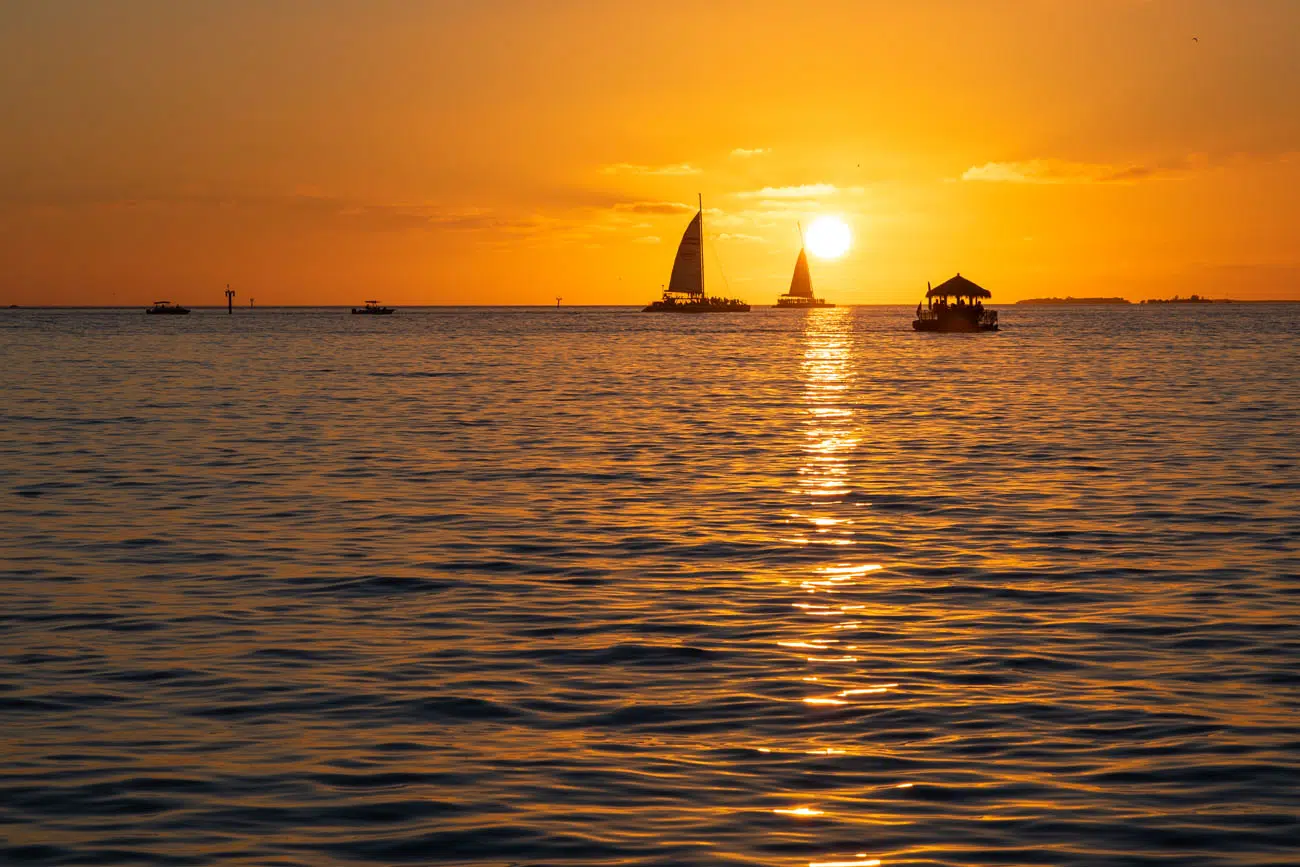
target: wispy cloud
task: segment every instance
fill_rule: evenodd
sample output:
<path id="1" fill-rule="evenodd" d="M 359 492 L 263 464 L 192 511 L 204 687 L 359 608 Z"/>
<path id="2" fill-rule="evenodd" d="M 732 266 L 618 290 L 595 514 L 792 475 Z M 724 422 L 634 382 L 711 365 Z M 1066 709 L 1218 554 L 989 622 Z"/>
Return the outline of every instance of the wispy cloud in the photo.
<path id="1" fill-rule="evenodd" d="M 634 239 L 632 243 L 645 244 L 659 244 L 662 240 L 657 236 L 650 235 L 648 236 L 642 236 Z"/>
<path id="2" fill-rule="evenodd" d="M 675 176 L 699 174 L 703 170 L 686 163 L 656 166 L 626 163 L 620 163 L 605 166 L 601 170 L 601 174 L 614 175 L 621 174 L 667 176 Z"/>
<path id="3" fill-rule="evenodd" d="M 759 208 L 783 212 L 811 210 L 819 208 L 821 204 L 817 199 L 772 199 L 770 200 L 762 200 L 757 203 Z"/>
<path id="4" fill-rule="evenodd" d="M 962 181 L 1032 184 L 1077 184 L 1130 183 L 1162 177 L 1170 177 L 1184 173 L 1186 167 L 1170 166 L 1121 165 L 1073 162 L 1051 159 L 1039 159 L 1027 161 L 993 162 L 969 168 L 961 176 Z"/>
<path id="5" fill-rule="evenodd" d="M 730 152 L 730 156 L 734 158 L 748 158 L 763 155 L 771 152 L 771 148 L 755 148 L 751 149 L 743 148 L 735 148 Z"/>
<path id="6" fill-rule="evenodd" d="M 639 214 L 668 215 L 692 213 L 697 210 L 696 206 L 675 202 L 621 202 L 613 204 L 614 210 L 629 213 Z"/>
<path id="7" fill-rule="evenodd" d="M 740 233 L 724 233 L 717 235 L 717 240 L 733 241 L 753 243 L 767 243 L 766 239 L 757 236 Z"/>
<path id="8" fill-rule="evenodd" d="M 840 191 L 835 185 L 823 183 L 778 187 L 765 187 L 760 190 L 739 192 L 735 194 L 738 198 L 755 199 L 807 199 L 835 195 Z"/>
<path id="9" fill-rule="evenodd" d="M 483 207 L 456 207 L 424 202 L 375 202 L 311 192 L 278 194 L 223 193 L 183 191 L 149 191 L 104 188 L 73 191 L 0 191 L 0 207 L 66 210 L 81 209 L 130 210 L 194 209 L 237 210 L 270 214 L 277 218 L 324 224 L 331 223 L 368 230 L 387 231 L 422 230 L 517 230 L 542 227 L 546 220 L 540 217 L 506 216 Z"/>

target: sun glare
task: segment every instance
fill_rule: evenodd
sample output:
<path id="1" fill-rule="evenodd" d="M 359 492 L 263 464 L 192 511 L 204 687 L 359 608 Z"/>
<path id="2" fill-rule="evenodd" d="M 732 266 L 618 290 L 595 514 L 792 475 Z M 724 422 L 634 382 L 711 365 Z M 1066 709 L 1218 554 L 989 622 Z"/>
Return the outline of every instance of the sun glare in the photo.
<path id="1" fill-rule="evenodd" d="M 838 217 L 824 216 L 816 219 L 807 229 L 805 240 L 808 250 L 818 258 L 833 259 L 843 256 L 851 245 L 851 234 L 848 225 Z"/>

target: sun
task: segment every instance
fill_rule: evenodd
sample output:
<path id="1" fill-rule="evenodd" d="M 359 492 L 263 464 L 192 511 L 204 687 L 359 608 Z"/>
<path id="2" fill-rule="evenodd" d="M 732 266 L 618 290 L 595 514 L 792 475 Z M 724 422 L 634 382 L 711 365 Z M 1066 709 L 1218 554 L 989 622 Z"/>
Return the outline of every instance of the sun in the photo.
<path id="1" fill-rule="evenodd" d="M 822 216 L 813 221 L 806 231 L 805 242 L 810 252 L 819 258 L 834 259 L 843 256 L 851 246 L 851 233 L 849 227 L 842 219 L 832 216 Z"/>

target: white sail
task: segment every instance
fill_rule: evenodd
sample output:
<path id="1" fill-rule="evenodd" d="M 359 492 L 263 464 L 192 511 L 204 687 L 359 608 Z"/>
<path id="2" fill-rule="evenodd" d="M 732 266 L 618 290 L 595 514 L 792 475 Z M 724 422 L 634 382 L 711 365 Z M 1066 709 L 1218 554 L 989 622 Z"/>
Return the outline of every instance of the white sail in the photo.
<path id="1" fill-rule="evenodd" d="M 694 295 L 703 295 L 702 230 L 702 209 L 693 219 L 686 229 L 679 245 L 673 266 L 668 287 L 668 292 Z"/>
<path id="2" fill-rule="evenodd" d="M 801 247 L 788 293 L 789 296 L 810 299 L 814 298 L 810 273 L 806 256 L 804 249 Z"/>

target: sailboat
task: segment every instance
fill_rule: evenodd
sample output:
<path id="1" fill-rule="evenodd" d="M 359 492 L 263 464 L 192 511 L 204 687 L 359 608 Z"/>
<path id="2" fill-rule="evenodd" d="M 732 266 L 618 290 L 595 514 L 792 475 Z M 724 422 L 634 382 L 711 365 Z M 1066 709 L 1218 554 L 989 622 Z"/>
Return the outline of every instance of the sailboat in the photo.
<path id="1" fill-rule="evenodd" d="M 776 308 L 834 308 L 835 304 L 814 297 L 810 273 L 805 250 L 802 241 L 802 230 L 801 235 L 801 246 L 788 292 L 778 298 Z"/>
<path id="2" fill-rule="evenodd" d="M 702 210 L 702 195 L 697 213 L 688 225 L 679 244 L 668 284 L 661 299 L 643 308 L 642 312 L 697 313 L 730 312 L 749 312 L 751 306 L 738 299 L 706 296 L 704 291 Z"/>

